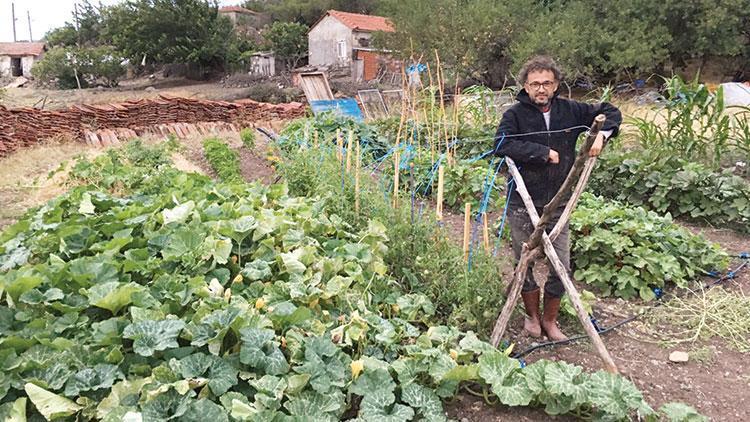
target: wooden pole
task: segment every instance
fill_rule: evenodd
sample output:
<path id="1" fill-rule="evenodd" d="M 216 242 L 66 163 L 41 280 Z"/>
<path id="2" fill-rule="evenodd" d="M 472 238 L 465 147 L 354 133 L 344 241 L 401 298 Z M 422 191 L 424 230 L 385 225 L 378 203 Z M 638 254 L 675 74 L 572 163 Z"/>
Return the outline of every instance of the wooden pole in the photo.
<path id="1" fill-rule="evenodd" d="M 355 175 L 355 213 L 359 216 L 360 200 L 359 196 L 360 184 L 361 159 L 361 151 L 359 141 L 356 144 L 356 152 Z"/>
<path id="2" fill-rule="evenodd" d="M 471 203 L 465 203 L 464 222 L 464 234 L 463 243 L 464 261 L 468 263 L 469 256 L 469 252 L 471 225 Z"/>
<path id="3" fill-rule="evenodd" d="M 340 164 L 343 162 L 343 156 L 342 152 L 343 146 L 343 142 L 340 129 L 337 129 L 336 132 L 337 157 L 337 158 Z"/>
<path id="4" fill-rule="evenodd" d="M 438 182 L 436 210 L 436 221 L 442 221 L 443 219 L 444 183 L 444 167 L 441 165 L 439 165 L 438 170 Z"/>
<path id="5" fill-rule="evenodd" d="M 482 214 L 483 234 L 483 245 L 486 253 L 490 253 L 489 229 L 488 226 L 488 217 L 486 212 Z"/>
<path id="6" fill-rule="evenodd" d="M 313 139 L 313 144 L 315 148 L 317 148 L 319 144 L 319 134 L 317 129 L 315 129 Z"/>
<path id="7" fill-rule="evenodd" d="M 352 129 L 349 129 L 348 136 L 347 146 L 346 151 L 346 171 L 348 174 L 351 170 L 351 166 L 352 162 L 351 158 L 352 154 L 352 149 L 354 141 L 354 133 Z"/>
<path id="8" fill-rule="evenodd" d="M 398 208 L 399 181 L 400 159 L 400 152 L 397 148 L 394 155 L 394 172 L 393 195 L 393 207 Z"/>

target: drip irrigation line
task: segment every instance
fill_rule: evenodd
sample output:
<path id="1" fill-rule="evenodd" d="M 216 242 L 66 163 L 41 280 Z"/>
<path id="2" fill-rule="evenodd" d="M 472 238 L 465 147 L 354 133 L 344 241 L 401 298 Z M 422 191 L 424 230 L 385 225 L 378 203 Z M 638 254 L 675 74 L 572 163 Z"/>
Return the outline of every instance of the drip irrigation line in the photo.
<path id="1" fill-rule="evenodd" d="M 589 338 L 587 334 L 576 335 L 565 340 L 544 342 L 533 346 L 512 355 L 511 358 L 518 359 L 531 353 L 534 351 L 544 348 L 565 345 L 580 340 Z M 598 334 L 601 335 L 605 334 L 636 319 L 643 314 L 636 314 L 604 329 L 597 329 Z"/>

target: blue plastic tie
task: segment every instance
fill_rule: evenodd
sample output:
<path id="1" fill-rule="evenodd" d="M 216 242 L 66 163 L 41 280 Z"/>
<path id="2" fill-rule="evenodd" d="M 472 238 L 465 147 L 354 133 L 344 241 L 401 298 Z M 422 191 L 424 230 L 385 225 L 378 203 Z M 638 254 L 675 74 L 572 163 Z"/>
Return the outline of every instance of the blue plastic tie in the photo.
<path id="1" fill-rule="evenodd" d="M 657 299 L 661 299 L 664 294 L 663 289 L 659 288 L 660 287 L 656 287 L 652 289 Z"/>

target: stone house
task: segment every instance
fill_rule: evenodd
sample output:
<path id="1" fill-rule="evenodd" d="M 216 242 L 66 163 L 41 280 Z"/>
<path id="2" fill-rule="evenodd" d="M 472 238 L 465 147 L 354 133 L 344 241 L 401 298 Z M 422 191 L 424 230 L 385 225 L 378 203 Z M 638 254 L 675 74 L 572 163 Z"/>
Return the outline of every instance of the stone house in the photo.
<path id="1" fill-rule="evenodd" d="M 359 81 L 375 79 L 383 67 L 393 67 L 394 63 L 384 51 L 373 48 L 372 43 L 373 34 L 380 31 L 385 32 L 395 32 L 393 25 L 386 17 L 359 14 L 330 10 L 308 31 L 309 66 L 331 70 L 344 70 L 354 79 Z"/>
<path id="2" fill-rule="evenodd" d="M 44 53 L 47 49 L 45 44 L 40 42 L 0 42 L 0 77 L 6 76 L 16 77 L 20 76 L 31 77 L 31 70 L 35 62 L 41 59 Z"/>

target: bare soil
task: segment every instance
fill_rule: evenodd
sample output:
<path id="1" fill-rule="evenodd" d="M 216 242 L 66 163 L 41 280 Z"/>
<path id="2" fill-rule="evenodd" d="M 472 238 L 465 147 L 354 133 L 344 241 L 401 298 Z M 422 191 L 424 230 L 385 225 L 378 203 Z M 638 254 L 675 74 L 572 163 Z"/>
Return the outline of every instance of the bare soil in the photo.
<path id="1" fill-rule="evenodd" d="M 156 98 L 162 94 L 183 97 L 200 99 L 232 101 L 251 97 L 252 88 L 244 87 L 230 87 L 223 84 L 219 81 L 203 82 L 198 82 L 180 78 L 167 78 L 157 77 L 152 79 L 147 77 L 124 81 L 117 88 L 94 88 L 63 90 L 33 87 L 10 88 L 5 90 L 4 97 L 0 99 L 0 104 L 9 108 L 26 107 L 40 107 L 44 104 L 44 109 L 62 109 L 74 104 L 95 104 L 116 103 L 128 100 Z"/>

